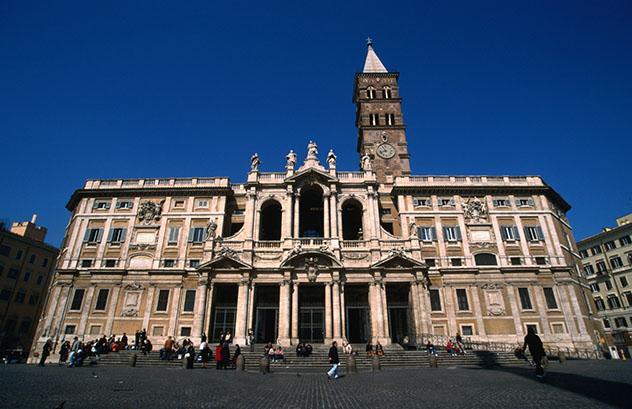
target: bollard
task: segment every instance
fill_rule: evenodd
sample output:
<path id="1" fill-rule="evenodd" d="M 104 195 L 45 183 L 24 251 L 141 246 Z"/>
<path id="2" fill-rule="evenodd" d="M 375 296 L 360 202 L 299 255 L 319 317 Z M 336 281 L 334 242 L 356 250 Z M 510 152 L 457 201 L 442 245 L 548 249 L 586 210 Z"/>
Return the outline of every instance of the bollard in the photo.
<path id="1" fill-rule="evenodd" d="M 435 368 L 439 367 L 438 366 L 438 358 L 435 354 L 431 354 L 430 356 L 429 363 L 430 367 Z"/>
<path id="2" fill-rule="evenodd" d="M 260 372 L 263 374 L 269 373 L 270 371 L 270 361 L 268 357 L 262 357 L 260 361 Z"/>
<path id="3" fill-rule="evenodd" d="M 245 359 L 243 354 L 239 354 L 236 360 L 236 370 L 239 371 L 244 371 L 245 369 Z"/>
<path id="4" fill-rule="evenodd" d="M 380 371 L 381 369 L 381 365 L 379 356 L 375 355 L 374 355 L 372 359 L 372 371 Z"/>
<path id="5" fill-rule="evenodd" d="M 132 353 L 129 358 L 128 362 L 130 367 L 135 367 L 137 362 L 137 355 L 136 353 Z"/>
<path id="6" fill-rule="evenodd" d="M 347 359 L 347 370 L 346 372 L 350 374 L 353 373 L 357 373 L 357 371 L 356 358 L 354 354 L 350 354 Z"/>
<path id="7" fill-rule="evenodd" d="M 188 369 L 188 358 L 185 357 L 187 356 L 183 356 L 182 361 L 182 369 Z"/>
<path id="8" fill-rule="evenodd" d="M 566 356 L 564 352 L 563 351 L 559 351 L 558 354 L 559 363 L 562 364 L 564 364 L 566 360 Z"/>

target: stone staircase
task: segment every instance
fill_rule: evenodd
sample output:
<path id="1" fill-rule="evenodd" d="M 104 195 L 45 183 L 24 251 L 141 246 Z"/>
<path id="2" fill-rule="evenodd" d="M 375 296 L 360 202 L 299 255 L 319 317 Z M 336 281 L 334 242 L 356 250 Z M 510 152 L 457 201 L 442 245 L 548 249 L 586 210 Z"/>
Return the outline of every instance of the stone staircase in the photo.
<path id="1" fill-rule="evenodd" d="M 469 366 L 488 367 L 500 365 L 528 365 L 525 361 L 517 358 L 510 352 L 469 351 L 464 355 L 452 356 L 439 349 L 437 363 L 441 367 L 458 367 Z M 328 362 L 328 346 L 322 345 L 315 345 L 312 354 L 308 357 L 297 357 L 293 348 L 286 351 L 284 362 L 270 362 L 271 372 L 319 372 L 330 366 Z M 417 367 L 430 367 L 430 358 L 425 351 L 406 351 L 397 346 L 390 346 L 385 348 L 385 355 L 379 359 L 382 369 L 412 368 Z M 137 353 L 136 367 L 153 367 L 182 368 L 182 361 L 176 359 L 168 361 L 160 360 L 158 351 L 145 355 Z M 117 366 L 129 366 L 129 358 L 135 352 L 127 351 L 106 354 L 98 361 L 98 365 Z M 261 358 L 263 354 L 263 345 L 255 345 L 255 353 L 247 349 L 242 349 L 246 365 L 246 371 L 258 371 Z M 372 371 L 372 358 L 366 356 L 362 346 L 357 347 L 356 364 L 358 371 Z M 346 366 L 347 356 L 338 349 L 343 371 Z M 215 360 L 208 363 L 209 368 L 215 368 Z M 196 362 L 193 367 L 201 368 L 203 364 Z"/>

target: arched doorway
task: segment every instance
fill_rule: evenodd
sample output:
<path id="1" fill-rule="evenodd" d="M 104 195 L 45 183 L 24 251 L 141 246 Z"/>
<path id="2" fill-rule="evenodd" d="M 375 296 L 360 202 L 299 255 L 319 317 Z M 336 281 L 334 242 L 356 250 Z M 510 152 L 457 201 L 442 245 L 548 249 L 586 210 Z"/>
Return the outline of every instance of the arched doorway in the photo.
<path id="1" fill-rule="evenodd" d="M 363 240 L 362 205 L 356 200 L 352 199 L 344 202 L 342 206 L 342 218 L 343 240 Z"/>
<path id="2" fill-rule="evenodd" d="M 311 185 L 303 188 L 300 193 L 299 218 L 299 237 L 324 237 L 324 222 L 323 199 L 323 190 L 317 185 Z"/>
<path id="3" fill-rule="evenodd" d="M 269 200 L 263 204 L 260 214 L 259 233 L 259 240 L 281 240 L 282 210 L 281 205 L 275 200 Z"/>

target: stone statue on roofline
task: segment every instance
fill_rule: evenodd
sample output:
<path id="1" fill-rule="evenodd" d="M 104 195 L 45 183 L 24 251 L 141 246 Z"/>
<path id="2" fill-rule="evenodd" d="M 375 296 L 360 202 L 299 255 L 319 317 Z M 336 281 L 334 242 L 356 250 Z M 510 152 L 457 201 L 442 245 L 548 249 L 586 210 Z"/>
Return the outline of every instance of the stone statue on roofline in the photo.
<path id="1" fill-rule="evenodd" d="M 286 157 L 287 161 L 287 163 L 286 168 L 289 170 L 293 170 L 297 162 L 297 157 L 296 153 L 292 150 L 290 150 Z"/>
<path id="2" fill-rule="evenodd" d="M 251 156 L 251 171 L 253 172 L 257 172 L 260 164 L 261 164 L 258 153 L 256 153 Z"/>
<path id="3" fill-rule="evenodd" d="M 317 144 L 313 141 L 310 140 L 308 144 L 308 150 L 307 159 L 317 159 L 318 152 L 317 149 Z"/>
<path id="4" fill-rule="evenodd" d="M 336 162 L 337 158 L 334 152 L 333 153 L 333 149 L 330 149 L 330 150 L 327 157 L 327 162 L 329 166 L 330 169 L 334 169 L 336 166 Z"/>
<path id="5" fill-rule="evenodd" d="M 367 149 L 361 159 L 361 166 L 362 170 L 367 171 L 373 170 L 372 169 L 372 161 L 368 151 Z"/>

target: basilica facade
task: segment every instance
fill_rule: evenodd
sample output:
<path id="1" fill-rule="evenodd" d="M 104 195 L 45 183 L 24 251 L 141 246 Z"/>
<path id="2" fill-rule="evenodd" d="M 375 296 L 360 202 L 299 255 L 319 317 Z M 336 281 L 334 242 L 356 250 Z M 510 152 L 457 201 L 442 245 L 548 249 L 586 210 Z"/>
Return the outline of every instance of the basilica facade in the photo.
<path id="1" fill-rule="evenodd" d="M 236 184 L 223 177 L 153 179 L 89 180 L 73 194 L 67 206 L 71 214 L 44 313 L 38 325 L 37 351 L 47 339 L 93 339 L 103 334 L 129 335 L 142 328 L 156 345 L 168 336 L 199 341 L 204 333 L 212 340 L 229 331 L 240 345 L 251 330 L 257 341 L 291 345 L 303 340 L 313 343 L 347 340 L 351 342 L 422 343 L 429 336 L 461 334 L 466 339 L 514 344 L 533 326 L 546 344 L 589 349 L 599 336 L 580 270 L 576 245 L 565 214 L 571 206 L 539 176 L 412 176 L 398 84 L 399 73 L 387 71 L 369 42 L 364 69 L 355 76 L 354 102 L 357 108 L 359 171 L 337 170 L 335 153 L 310 141 L 305 152 L 288 152 L 286 166 L 278 172 L 260 172 L 258 155 L 254 153 L 246 180 Z"/>

